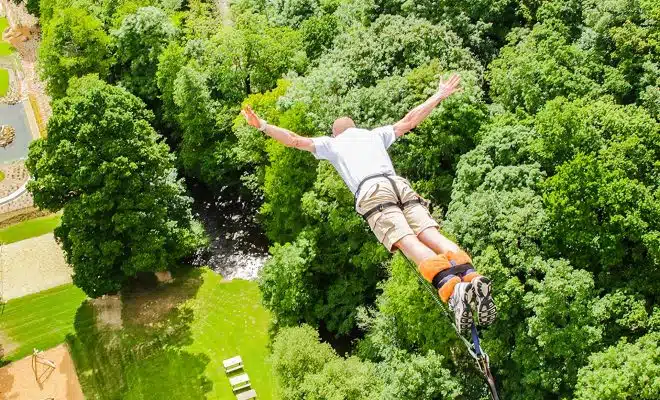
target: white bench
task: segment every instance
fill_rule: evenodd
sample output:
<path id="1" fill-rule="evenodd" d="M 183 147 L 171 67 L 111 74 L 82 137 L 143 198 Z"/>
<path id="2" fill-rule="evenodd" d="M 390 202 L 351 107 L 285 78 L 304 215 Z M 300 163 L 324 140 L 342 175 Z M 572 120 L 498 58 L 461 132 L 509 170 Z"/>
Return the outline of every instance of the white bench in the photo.
<path id="1" fill-rule="evenodd" d="M 237 399 L 238 400 L 246 400 L 255 399 L 256 397 L 256 391 L 252 389 L 251 390 L 239 393 L 236 395 Z"/>
<path id="2" fill-rule="evenodd" d="M 250 387 L 250 383 L 249 378 L 247 374 L 243 374 L 229 378 L 229 381 L 233 391 L 236 392 L 241 390 L 242 389 L 248 388 Z"/>
<path id="3" fill-rule="evenodd" d="M 243 364 L 242 359 L 239 355 L 229 359 L 227 359 L 223 361 L 223 365 L 227 374 L 238 370 L 243 368 Z"/>

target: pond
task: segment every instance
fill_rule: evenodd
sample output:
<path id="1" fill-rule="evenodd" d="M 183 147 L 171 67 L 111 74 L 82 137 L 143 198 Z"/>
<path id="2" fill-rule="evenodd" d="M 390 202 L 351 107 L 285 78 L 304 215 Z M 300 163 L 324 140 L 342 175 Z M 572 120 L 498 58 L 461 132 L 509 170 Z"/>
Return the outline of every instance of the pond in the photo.
<path id="1" fill-rule="evenodd" d="M 13 142 L 5 148 L 0 147 L 0 163 L 8 163 L 17 160 L 27 158 L 28 150 L 32 138 L 24 106 L 21 102 L 13 105 L 5 104 L 0 104 L 0 125 L 11 125 L 15 130 L 15 137 Z"/>

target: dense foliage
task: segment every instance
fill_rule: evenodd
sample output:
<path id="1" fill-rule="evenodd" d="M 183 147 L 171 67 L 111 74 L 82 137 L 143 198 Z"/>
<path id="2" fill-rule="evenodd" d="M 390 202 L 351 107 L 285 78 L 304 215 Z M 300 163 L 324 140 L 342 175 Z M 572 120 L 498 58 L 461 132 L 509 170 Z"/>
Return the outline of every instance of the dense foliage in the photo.
<path id="1" fill-rule="evenodd" d="M 62 223 L 54 232 L 65 251 L 67 260 L 74 268 L 73 282 L 92 297 L 119 290 L 126 277 L 134 276 L 138 271 L 156 271 L 171 268 L 179 260 L 192 254 L 203 242 L 202 231 L 193 223 L 190 207 L 191 199 L 185 196 L 173 166 L 173 156 L 149 123 L 153 116 L 140 100 L 122 88 L 113 87 L 92 76 L 71 81 L 66 97 L 54 103 L 53 114 L 48 123 L 48 138 L 38 140 L 31 145 L 27 166 L 33 178 L 28 185 L 39 208 L 55 211 L 63 209 Z"/>
<path id="2" fill-rule="evenodd" d="M 259 281 L 264 301 L 274 316 L 273 364 L 284 398 L 391 399 L 486 398 L 485 388 L 460 343 L 402 257 L 392 257 L 378 244 L 354 210 L 352 195 L 329 164 L 266 138 L 238 117 L 240 105 L 249 104 L 268 121 L 309 137 L 329 133 L 332 120 L 346 114 L 366 128 L 393 123 L 431 94 L 440 76 L 456 70 L 463 75 L 464 91 L 443 102 L 425 122 L 390 148 L 394 164 L 422 195 L 432 200 L 444 231 L 471 253 L 478 269 L 493 279 L 500 317 L 483 335 L 503 398 L 651 399 L 659 397 L 657 336 L 660 329 L 660 223 L 660 4 L 656 0 L 460 1 L 346 0 L 241 0 L 232 2 L 231 24 L 223 25 L 215 2 L 204 0 L 40 1 L 44 35 L 40 61 L 51 95 L 64 98 L 56 105 L 49 139 L 34 146 L 30 162 L 36 178 L 31 187 L 40 206 L 66 209 L 63 229 L 83 229 L 81 219 L 109 218 L 106 201 L 82 195 L 82 189 L 95 193 L 106 186 L 79 186 L 72 171 L 93 160 L 80 139 L 89 120 L 104 121 L 115 114 L 84 106 L 93 96 L 74 89 L 65 97 L 70 78 L 92 73 L 127 90 L 105 84 L 104 108 L 127 103 L 121 122 L 138 127 L 163 165 L 146 164 L 134 178 L 163 177 L 173 164 L 147 124 L 151 117 L 135 94 L 154 112 L 153 124 L 172 146 L 178 168 L 222 195 L 249 194 L 259 205 L 258 213 L 273 248 Z M 133 266 L 128 251 L 86 269 L 121 274 L 152 268 L 169 244 L 168 255 L 183 255 L 195 238 L 177 185 L 154 188 L 153 201 L 165 198 L 162 217 L 179 221 L 176 245 L 167 241 L 173 231 L 161 231 L 148 256 Z M 330 337 L 355 339 L 346 358 L 319 342 L 319 331 Z M 99 141 L 122 136 L 115 130 L 94 124 Z M 107 153 L 137 163 L 123 148 Z M 98 248 L 107 232 L 86 244 Z M 86 77 L 83 82 L 97 89 L 103 84 Z M 79 115 L 68 110 L 73 106 L 85 108 Z M 86 258 L 70 259 L 83 265 Z"/>

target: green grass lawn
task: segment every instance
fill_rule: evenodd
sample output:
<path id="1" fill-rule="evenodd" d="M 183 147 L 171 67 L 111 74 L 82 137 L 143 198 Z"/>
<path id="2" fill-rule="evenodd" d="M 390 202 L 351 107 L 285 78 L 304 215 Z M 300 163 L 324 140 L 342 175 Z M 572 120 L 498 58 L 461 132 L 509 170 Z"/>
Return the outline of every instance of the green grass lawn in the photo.
<path id="1" fill-rule="evenodd" d="M 4 41 L 0 40 L 0 56 L 5 56 L 11 54 L 13 51 L 13 47 L 8 43 Z M 1 19 L 0 17 L 0 35 L 7 28 L 9 24 L 7 19 L 6 17 L 2 17 Z"/>
<path id="2" fill-rule="evenodd" d="M 60 213 L 47 216 L 28 220 L 0 229 L 0 243 L 7 244 L 42 235 L 53 231 L 60 223 L 61 217 Z"/>
<path id="3" fill-rule="evenodd" d="M 6 95 L 8 91 L 9 87 L 9 72 L 5 69 L 0 69 L 0 97 L 2 97 Z"/>
<path id="4" fill-rule="evenodd" d="M 243 357 L 245 368 L 260 399 L 274 399 L 274 384 L 268 357 L 268 328 L 270 316 L 261 305 L 260 294 L 256 283 L 238 280 L 224 283 L 220 276 L 206 269 L 192 271 L 187 276 L 178 278 L 172 283 L 149 289 L 124 290 L 122 314 L 123 325 L 120 330 L 89 323 L 95 319 L 96 309 L 87 302 L 77 311 L 75 333 L 67 338 L 84 393 L 89 399 L 234 399 L 233 395 L 221 361 L 238 354 Z"/>
<path id="5" fill-rule="evenodd" d="M 33 348 L 48 349 L 64 342 L 66 335 L 74 332 L 74 318 L 78 309 L 85 298 L 84 293 L 70 283 L 35 294 L 8 301 L 0 311 L 0 342 L 4 354 L 2 361 L 13 361 L 24 357 L 32 353 Z"/>

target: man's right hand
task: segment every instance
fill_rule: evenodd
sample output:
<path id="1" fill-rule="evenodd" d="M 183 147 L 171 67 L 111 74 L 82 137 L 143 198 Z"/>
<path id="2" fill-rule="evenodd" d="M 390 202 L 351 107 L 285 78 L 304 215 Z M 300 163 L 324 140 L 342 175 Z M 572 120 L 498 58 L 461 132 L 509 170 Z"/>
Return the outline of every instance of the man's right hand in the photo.
<path id="1" fill-rule="evenodd" d="M 274 125 L 268 125 L 262 120 L 259 118 L 249 105 L 241 110 L 241 113 L 244 117 L 249 125 L 254 127 L 260 130 L 263 121 L 264 125 L 264 133 L 286 146 L 308 151 L 315 152 L 315 147 L 312 139 L 300 136 L 286 129 L 281 128 Z"/>
<path id="2" fill-rule="evenodd" d="M 249 105 L 247 106 L 241 110 L 241 113 L 244 117 L 249 125 L 259 129 L 261 124 L 261 120 L 259 118 Z"/>

